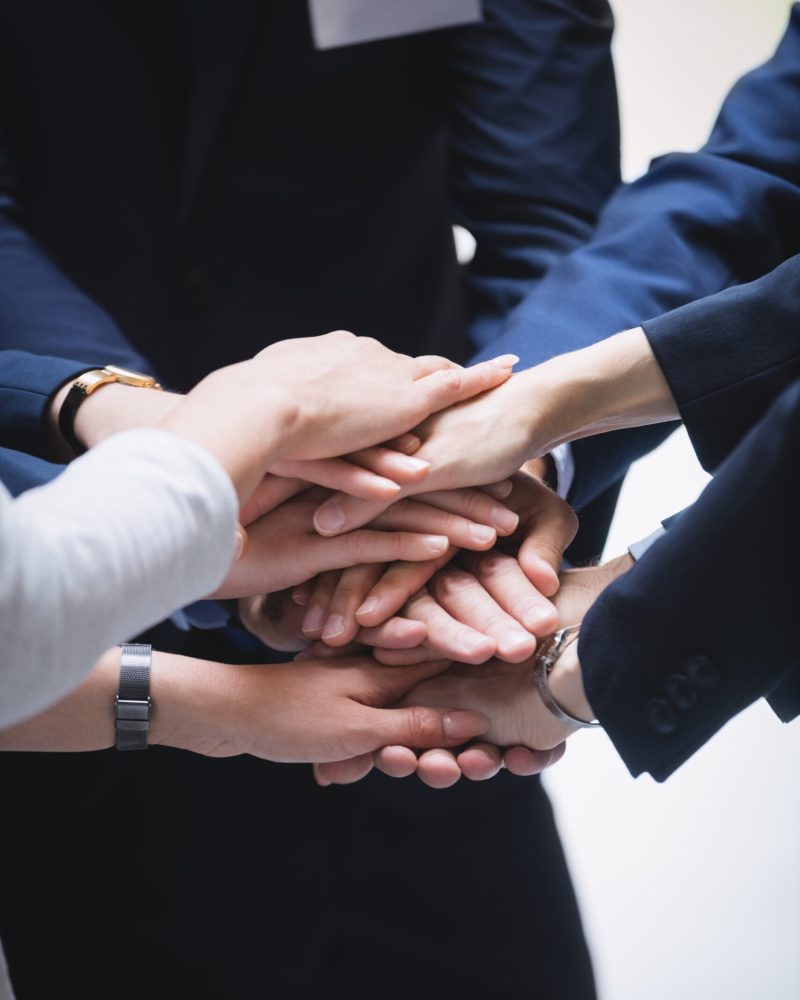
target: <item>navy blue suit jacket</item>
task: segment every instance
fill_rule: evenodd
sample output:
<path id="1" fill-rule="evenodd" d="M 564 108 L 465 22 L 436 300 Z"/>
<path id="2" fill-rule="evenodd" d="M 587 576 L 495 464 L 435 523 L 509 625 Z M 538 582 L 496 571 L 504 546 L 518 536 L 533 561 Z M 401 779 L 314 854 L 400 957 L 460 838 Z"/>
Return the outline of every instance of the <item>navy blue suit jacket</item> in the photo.
<path id="1" fill-rule="evenodd" d="M 0 2 L 0 347 L 95 365 L 113 362 L 156 373 L 170 388 L 186 389 L 211 369 L 252 354 L 273 340 L 349 327 L 409 353 L 439 352 L 461 360 L 496 337 L 507 314 L 556 261 L 588 238 L 599 210 L 618 182 L 618 127 L 610 42 L 612 23 L 606 0 L 486 0 L 484 23 L 322 52 L 313 48 L 306 4 L 291 0 L 194 5 L 194 17 L 182 21 L 182 5 L 83 0 L 79 9 L 56 2 Z M 6 411 L 37 420 L 30 395 L 32 379 L 46 396 L 73 372 L 74 365 L 24 370 L 19 358 L 4 378 Z M 475 233 L 479 251 L 467 269 L 457 266 L 451 229 L 458 221 Z M 21 378 L 22 400 L 10 396 L 13 378 Z"/>
<path id="2" fill-rule="evenodd" d="M 40 416 L 49 393 L 78 369 L 111 361 L 152 372 L 170 388 L 185 389 L 212 368 L 251 354 L 273 340 L 346 327 L 411 353 L 437 351 L 461 360 L 497 335 L 506 316 L 555 262 L 589 238 L 601 206 L 618 183 L 618 131 L 607 0 L 485 0 L 483 23 L 322 52 L 314 51 L 305 0 L 0 0 L 0 346 L 2 419 L 7 449 L 38 451 Z M 378 778 L 332 795 L 318 794 L 307 771 L 247 758 L 216 761 L 153 749 L 142 755 L 22 755 L 0 763 L 4 854 L 45 859 L 34 868 L 19 863 L 4 881 L 0 929 L 20 995 L 55 996 L 66 979 L 79 978 L 84 997 L 141 997 L 362 996 L 412 996 L 422 982 L 440 994 L 522 996 L 536 980 L 544 993 L 593 998 L 591 966 L 550 810 L 540 784 L 512 778 L 440 792 Z M 482 859 L 471 865 L 471 891 L 483 910 L 504 911 L 491 929 L 453 924 L 449 858 L 454 844 Z M 236 658 L 229 634 L 188 632 L 182 650 L 225 662 Z M 451 225 L 460 221 L 476 235 L 480 249 L 466 271 L 456 262 Z M 119 904 L 117 884 L 106 876 L 122 856 L 130 883 L 148 887 Z M 17 488 L 32 484 L 49 469 L 13 466 Z M 158 837 L 146 837 L 130 817 L 159 816 Z M 43 936 L 54 943 L 50 962 L 42 963 L 36 946 Z M 36 902 L 45 891 L 57 902 L 44 916 Z M 542 900 L 546 922 L 528 904 L 533 895 Z M 426 921 L 419 923 L 420 894 L 427 894 Z M 425 851 L 408 850 L 424 829 Z M 84 940 L 99 943 L 87 965 Z M 149 959 L 131 966 L 131 946 Z M 114 828 L 115 838 L 97 838 L 99 827 Z"/>
<path id="3" fill-rule="evenodd" d="M 483 356 L 500 349 L 518 354 L 525 364 L 534 364 L 542 354 L 578 348 L 726 288 L 764 276 L 800 249 L 800 4 L 794 4 L 784 38 L 768 63 L 743 77 L 729 93 L 707 144 L 698 153 L 674 153 L 655 160 L 646 176 L 618 190 L 603 210 L 593 240 L 554 266 L 510 316 L 503 334 Z M 664 426 L 609 434 L 575 443 L 576 477 L 569 499 L 581 508 L 621 474 L 630 462 L 664 438 Z M 749 327 L 741 346 L 756 369 L 768 352 L 762 328 Z M 714 360 L 718 371 L 739 364 L 725 346 Z M 674 350 L 686 350 L 686 372 L 693 368 L 691 340 L 685 339 Z"/>
<path id="4" fill-rule="evenodd" d="M 580 655 L 588 698 L 632 773 L 648 771 L 659 780 L 666 778 L 729 719 L 759 697 L 766 696 L 779 717 L 786 721 L 800 714 L 800 620 L 797 615 L 797 570 L 800 558 L 800 256 L 795 256 L 768 276 L 685 306 L 643 326 L 666 377 L 699 458 L 715 477 L 695 504 L 671 522 L 668 530 L 623 577 L 605 590 L 585 618 L 580 641 Z"/>

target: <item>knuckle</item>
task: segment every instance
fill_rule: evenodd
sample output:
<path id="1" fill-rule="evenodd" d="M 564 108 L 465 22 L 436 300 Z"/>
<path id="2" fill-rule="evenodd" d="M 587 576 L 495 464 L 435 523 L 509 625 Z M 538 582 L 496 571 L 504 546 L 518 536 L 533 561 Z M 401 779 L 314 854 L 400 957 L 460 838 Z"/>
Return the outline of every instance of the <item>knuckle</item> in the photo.
<path id="1" fill-rule="evenodd" d="M 503 575 L 508 575 L 513 569 L 513 559 L 504 556 L 497 553 L 489 553 L 478 558 L 476 564 L 478 573 L 482 576 L 487 577 L 495 577 Z"/>
<path id="2" fill-rule="evenodd" d="M 432 582 L 432 588 L 433 592 L 436 597 L 445 599 L 462 593 L 469 590 L 473 582 L 474 578 L 469 574 L 465 572 L 457 570 L 452 570 L 445 573 L 440 574 L 435 577 Z"/>
<path id="3" fill-rule="evenodd" d="M 409 737 L 415 746 L 423 747 L 434 743 L 441 742 L 443 735 L 438 712 L 430 708 L 418 706 L 409 709 L 407 722 Z"/>
<path id="4" fill-rule="evenodd" d="M 466 514 L 481 517 L 485 514 L 494 501 L 485 494 L 476 490 L 468 489 L 460 492 L 459 499 L 463 510 Z"/>
<path id="5" fill-rule="evenodd" d="M 355 529 L 343 536 L 349 549 L 352 549 L 353 555 L 366 557 L 368 550 L 373 539 L 373 532 L 368 529 Z M 358 560 L 363 562 L 363 558 Z"/>
<path id="6" fill-rule="evenodd" d="M 395 531 L 387 534 L 387 541 L 391 548 L 392 554 L 395 558 L 404 558 L 407 554 L 409 539 L 407 535 L 400 531 Z"/>
<path id="7" fill-rule="evenodd" d="M 345 605 L 349 605 L 354 601 L 360 600 L 361 596 L 361 588 L 349 581 L 342 579 L 337 585 L 332 599 L 337 603 Z"/>
<path id="8" fill-rule="evenodd" d="M 460 536 L 467 525 L 464 520 L 459 514 L 445 512 L 440 513 L 442 532 L 450 538 Z"/>
<path id="9" fill-rule="evenodd" d="M 417 611 L 422 607 L 424 608 L 425 603 L 430 600 L 430 595 L 427 587 L 422 587 L 410 596 L 407 601 L 405 607 L 406 617 Z"/>
<path id="10" fill-rule="evenodd" d="M 458 392 L 462 387 L 463 381 L 461 371 L 456 368 L 449 368 L 443 370 L 440 377 L 444 388 L 453 392 Z"/>

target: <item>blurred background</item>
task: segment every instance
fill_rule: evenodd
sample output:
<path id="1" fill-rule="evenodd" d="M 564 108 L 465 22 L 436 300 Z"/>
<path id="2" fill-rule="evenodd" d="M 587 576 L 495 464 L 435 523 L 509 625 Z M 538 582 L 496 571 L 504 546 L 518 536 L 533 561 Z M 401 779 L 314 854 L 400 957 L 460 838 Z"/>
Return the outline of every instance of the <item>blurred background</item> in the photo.
<path id="1" fill-rule="evenodd" d="M 785 727 L 762 701 L 735 719 L 664 785 L 645 777 L 633 781 L 603 734 L 587 733 L 573 737 L 564 761 L 546 775 L 582 907 L 602 1000 L 800 1000 L 800 721 Z M 789 0 L 610 0 L 617 19 L 615 52 L 622 113 L 625 178 L 642 174 L 651 158 L 669 150 L 698 148 L 706 138 L 725 93 L 736 78 L 770 56 L 788 21 Z M 631 469 L 606 549 L 606 559 L 625 550 L 628 543 L 649 533 L 661 519 L 691 503 L 706 480 L 682 431 Z M 768 580 L 741 580 L 743 587 L 770 585 Z"/>

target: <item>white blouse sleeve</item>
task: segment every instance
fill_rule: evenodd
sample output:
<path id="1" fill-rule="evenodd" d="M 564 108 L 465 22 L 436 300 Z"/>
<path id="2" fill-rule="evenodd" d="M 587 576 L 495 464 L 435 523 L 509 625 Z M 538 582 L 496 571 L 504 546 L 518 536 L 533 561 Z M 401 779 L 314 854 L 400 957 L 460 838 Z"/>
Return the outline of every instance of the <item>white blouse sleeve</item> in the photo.
<path id="1" fill-rule="evenodd" d="M 168 616 L 174 609 L 210 594 L 222 582 L 231 563 L 238 505 L 233 485 L 218 461 L 201 447 L 162 430 L 135 430 L 117 434 L 72 463 L 59 478 L 14 500 L 0 485 L 0 728 L 8 726 L 46 708 L 77 686 L 106 648 L 134 636 Z"/>

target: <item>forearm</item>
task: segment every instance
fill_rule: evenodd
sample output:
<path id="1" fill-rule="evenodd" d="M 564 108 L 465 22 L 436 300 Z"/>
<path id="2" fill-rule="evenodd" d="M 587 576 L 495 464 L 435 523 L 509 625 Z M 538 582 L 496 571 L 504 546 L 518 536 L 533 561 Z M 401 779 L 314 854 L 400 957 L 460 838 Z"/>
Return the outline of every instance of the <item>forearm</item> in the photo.
<path id="1" fill-rule="evenodd" d="M 84 751 L 104 749 L 113 745 L 114 737 L 113 705 L 119 678 L 119 649 L 115 647 L 102 655 L 83 684 L 68 696 L 43 712 L 12 727 L 0 731 L 0 751 Z"/>
<path id="2" fill-rule="evenodd" d="M 100 657 L 85 682 L 67 697 L 45 711 L 17 725 L 0 731 L 0 751 L 69 752 L 101 750 L 114 746 L 114 703 L 119 683 L 120 649 L 114 646 Z M 209 748 L 218 740 L 213 727 L 207 727 L 208 704 L 221 704 L 221 685 L 214 679 L 213 672 L 234 671 L 224 665 L 153 651 L 151 674 L 151 696 L 153 705 L 148 743 L 195 748 L 204 742 Z"/>

